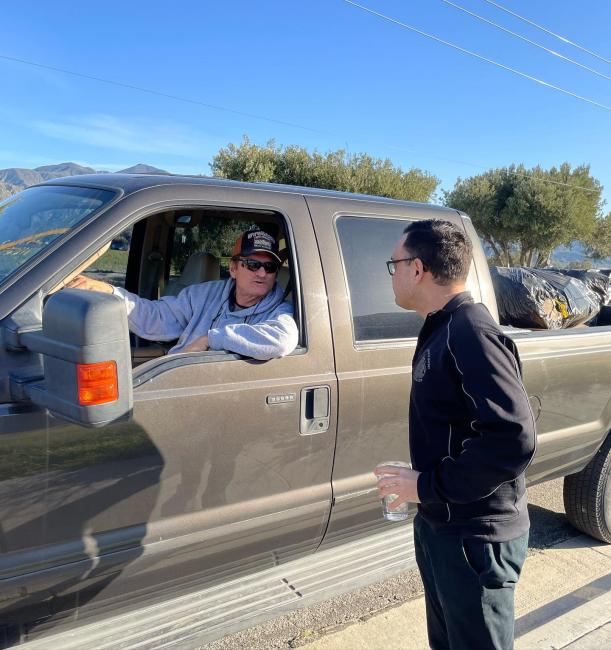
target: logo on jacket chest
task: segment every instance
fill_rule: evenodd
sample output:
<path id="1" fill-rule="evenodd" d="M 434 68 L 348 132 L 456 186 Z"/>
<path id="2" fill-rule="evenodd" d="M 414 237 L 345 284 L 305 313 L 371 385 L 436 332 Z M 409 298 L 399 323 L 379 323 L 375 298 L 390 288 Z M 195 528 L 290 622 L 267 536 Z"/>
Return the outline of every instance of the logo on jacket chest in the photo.
<path id="1" fill-rule="evenodd" d="M 416 365 L 413 370 L 413 380 L 418 382 L 422 382 L 424 377 L 426 373 L 430 368 L 430 349 L 425 349 L 421 355 Z"/>

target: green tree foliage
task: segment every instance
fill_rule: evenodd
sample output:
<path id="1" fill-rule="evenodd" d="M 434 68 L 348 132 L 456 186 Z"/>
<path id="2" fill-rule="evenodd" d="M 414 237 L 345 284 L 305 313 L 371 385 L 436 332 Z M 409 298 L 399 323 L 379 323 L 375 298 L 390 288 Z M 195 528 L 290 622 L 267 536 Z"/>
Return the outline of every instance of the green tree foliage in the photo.
<path id="1" fill-rule="evenodd" d="M 439 183 L 438 179 L 427 172 L 412 168 L 406 171 L 392 165 L 391 161 L 373 158 L 366 154 L 349 154 L 342 149 L 322 154 L 317 152 L 309 153 L 306 149 L 296 146 L 281 147 L 270 141 L 264 146 L 256 146 L 245 137 L 240 145 L 231 144 L 220 150 L 211 163 L 212 172 L 216 176 L 236 180 L 255 182 L 270 182 L 329 189 L 426 202 L 430 200 Z"/>
<path id="2" fill-rule="evenodd" d="M 182 271 L 190 255 L 198 251 L 205 251 L 213 254 L 219 259 L 229 257 L 236 240 L 242 233 L 254 226 L 254 222 L 231 220 L 222 218 L 210 217 L 204 223 L 191 227 L 177 228 L 174 233 L 173 256 L 173 264 L 172 273 L 178 273 Z"/>
<path id="3" fill-rule="evenodd" d="M 606 216 L 602 217 L 597 220 L 596 225 L 591 236 L 586 239 L 587 252 L 593 259 L 602 259 L 611 256 L 611 211 Z"/>
<path id="4" fill-rule="evenodd" d="M 599 223 L 602 187 L 598 180 L 591 176 L 588 164 L 573 168 L 567 162 L 558 167 L 545 170 L 538 166 L 528 170 L 522 165 L 490 170 L 484 173 L 464 180 L 458 179 L 453 190 L 445 194 L 446 205 L 469 213 L 480 235 L 493 252 L 491 262 L 498 265 L 544 266 L 549 264 L 552 251 L 558 246 L 577 241 L 591 243 Z"/>

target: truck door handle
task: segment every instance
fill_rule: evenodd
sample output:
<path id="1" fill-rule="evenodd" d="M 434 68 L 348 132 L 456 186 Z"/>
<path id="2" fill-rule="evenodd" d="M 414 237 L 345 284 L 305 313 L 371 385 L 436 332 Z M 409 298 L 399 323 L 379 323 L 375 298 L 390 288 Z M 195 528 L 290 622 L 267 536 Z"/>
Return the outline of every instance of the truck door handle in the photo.
<path id="1" fill-rule="evenodd" d="M 330 386 L 305 387 L 301 391 L 300 424 L 300 435 L 310 435 L 324 432 L 328 430 L 330 421 Z"/>

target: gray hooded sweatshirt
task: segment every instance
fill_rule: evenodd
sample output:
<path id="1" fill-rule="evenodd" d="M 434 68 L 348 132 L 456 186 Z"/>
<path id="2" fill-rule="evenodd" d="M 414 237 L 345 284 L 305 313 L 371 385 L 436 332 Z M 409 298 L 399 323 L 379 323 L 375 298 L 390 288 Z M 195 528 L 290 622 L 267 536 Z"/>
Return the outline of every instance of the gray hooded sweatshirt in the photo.
<path id="1" fill-rule="evenodd" d="M 225 350 L 257 359 L 264 360 L 287 355 L 294 350 L 298 342 L 298 331 L 293 316 L 293 307 L 291 301 L 283 301 L 284 290 L 277 282 L 271 291 L 256 305 L 243 309 L 234 306 L 232 299 L 235 280 L 229 279 L 196 284 L 186 287 L 176 296 L 166 296 L 154 301 L 144 299 L 124 289 L 115 288 L 114 293 L 122 298 L 126 305 L 130 330 L 144 339 L 163 341 L 178 340 L 168 353 L 178 353 L 196 338 L 207 335 L 210 350 Z"/>

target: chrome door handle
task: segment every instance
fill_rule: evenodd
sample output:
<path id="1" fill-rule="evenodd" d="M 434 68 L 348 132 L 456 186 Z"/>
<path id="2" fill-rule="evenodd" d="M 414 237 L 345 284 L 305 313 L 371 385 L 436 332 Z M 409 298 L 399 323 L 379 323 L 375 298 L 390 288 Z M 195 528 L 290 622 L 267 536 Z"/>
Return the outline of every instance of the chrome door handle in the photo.
<path id="1" fill-rule="evenodd" d="M 324 432 L 328 430 L 330 421 L 330 386 L 305 387 L 301 391 L 300 424 L 300 435 L 310 435 Z"/>

